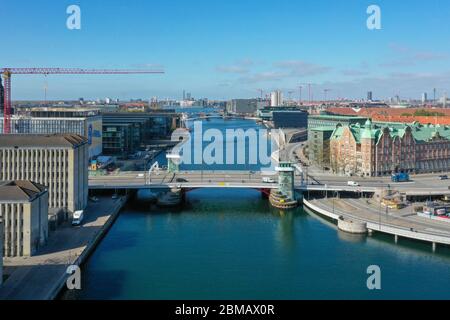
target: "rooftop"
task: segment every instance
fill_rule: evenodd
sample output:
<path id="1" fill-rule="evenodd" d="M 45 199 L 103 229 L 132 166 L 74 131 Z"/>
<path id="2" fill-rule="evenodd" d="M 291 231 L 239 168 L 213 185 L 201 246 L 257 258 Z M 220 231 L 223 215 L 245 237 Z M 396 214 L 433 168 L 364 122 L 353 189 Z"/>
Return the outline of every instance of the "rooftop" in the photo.
<path id="1" fill-rule="evenodd" d="M 58 147 L 65 148 L 69 147 L 73 148 L 87 143 L 87 139 L 80 135 L 74 134 L 5 134 L 0 135 L 0 148 L 17 147 L 15 148 L 32 147 Z"/>
<path id="2" fill-rule="evenodd" d="M 387 122 L 383 123 L 376 123 L 370 123 L 370 127 L 362 126 L 358 124 L 342 127 L 337 127 L 332 136 L 331 139 L 339 139 L 342 135 L 344 128 L 349 128 L 356 142 L 359 143 L 363 137 L 370 137 L 378 142 L 384 131 L 387 129 L 391 137 L 394 138 L 398 137 L 402 138 L 408 130 L 410 130 L 416 142 L 427 142 L 436 138 L 440 138 L 446 140 L 450 140 L 450 126 L 433 125 L 429 124 L 427 125 L 423 125 L 417 122 L 414 122 L 410 124 L 390 123 Z"/>
<path id="3" fill-rule="evenodd" d="M 19 180 L 15 181 L 0 181 L 0 202 L 23 201 L 31 201 L 35 199 L 39 195 L 47 190 L 45 186 L 26 180 Z"/>
<path id="4" fill-rule="evenodd" d="M 351 115 L 333 115 L 335 114 L 330 115 L 326 114 L 321 114 L 323 115 L 310 115 L 309 118 L 316 119 L 330 119 L 349 120 L 367 120 L 367 117 L 363 117 Z"/>
<path id="5" fill-rule="evenodd" d="M 334 126 L 324 126 L 320 127 L 316 127 L 308 130 L 315 131 L 333 131 L 337 128 Z"/>

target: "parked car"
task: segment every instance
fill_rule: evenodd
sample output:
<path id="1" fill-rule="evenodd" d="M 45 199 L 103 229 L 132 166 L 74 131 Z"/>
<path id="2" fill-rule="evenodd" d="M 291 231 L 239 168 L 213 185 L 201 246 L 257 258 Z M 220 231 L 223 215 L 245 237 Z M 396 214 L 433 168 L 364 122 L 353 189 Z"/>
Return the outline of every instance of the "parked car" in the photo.
<path id="1" fill-rule="evenodd" d="M 359 183 L 354 181 L 348 181 L 347 184 L 349 186 L 359 186 Z"/>

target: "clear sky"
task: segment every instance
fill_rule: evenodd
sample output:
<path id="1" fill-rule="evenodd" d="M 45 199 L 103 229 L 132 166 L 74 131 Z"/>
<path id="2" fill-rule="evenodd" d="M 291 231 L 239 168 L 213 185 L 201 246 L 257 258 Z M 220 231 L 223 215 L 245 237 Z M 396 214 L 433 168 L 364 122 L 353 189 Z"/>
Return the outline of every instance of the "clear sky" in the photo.
<path id="1" fill-rule="evenodd" d="M 107 0 L 38 0 L 0 0 L 0 19 L 2 26 L 0 53 L 0 67 L 160 68 L 164 68 L 166 75 L 124 75 L 15 76 L 13 80 L 13 99 L 44 99 L 44 87 L 48 86 L 48 99 L 105 98 L 181 98 L 183 88 L 197 98 L 205 97 L 218 99 L 259 96 L 258 89 L 269 91 L 275 89 L 283 90 L 286 96 L 293 90 L 292 97 L 298 98 L 298 86 L 303 83 L 314 83 L 314 98 L 323 98 L 323 89 L 330 89 L 329 97 L 363 98 L 370 89 L 376 99 L 397 95 L 406 98 L 419 98 L 422 92 L 428 92 L 431 98 L 433 88 L 437 88 L 438 95 L 450 90 L 450 29 L 448 19 L 450 12 L 450 2 L 446 0 L 344 0 L 221 0 Z M 381 7 L 382 30 L 369 30 L 366 25 L 367 7 L 375 3 Z M 71 3 L 81 7 L 81 30 L 69 30 L 66 26 L 67 14 L 66 9 Z"/>

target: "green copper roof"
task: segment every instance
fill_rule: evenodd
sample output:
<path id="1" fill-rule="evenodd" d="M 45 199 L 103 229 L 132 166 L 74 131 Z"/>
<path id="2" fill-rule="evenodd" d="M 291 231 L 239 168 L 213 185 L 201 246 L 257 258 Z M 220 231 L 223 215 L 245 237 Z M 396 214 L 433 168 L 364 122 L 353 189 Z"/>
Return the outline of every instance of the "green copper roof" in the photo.
<path id="1" fill-rule="evenodd" d="M 361 139 L 373 139 L 377 144 L 385 129 L 388 128 L 390 136 L 394 139 L 398 137 L 402 138 L 406 133 L 409 127 L 416 142 L 427 142 L 437 137 L 450 140 L 450 127 L 437 125 L 421 125 L 417 123 L 408 124 L 392 123 L 378 123 L 372 124 L 367 121 L 365 126 L 361 128 L 360 124 L 347 126 L 350 130 L 357 143 L 361 143 Z M 341 138 L 343 131 L 345 127 L 339 127 L 332 133 L 331 139 L 337 139 Z"/>

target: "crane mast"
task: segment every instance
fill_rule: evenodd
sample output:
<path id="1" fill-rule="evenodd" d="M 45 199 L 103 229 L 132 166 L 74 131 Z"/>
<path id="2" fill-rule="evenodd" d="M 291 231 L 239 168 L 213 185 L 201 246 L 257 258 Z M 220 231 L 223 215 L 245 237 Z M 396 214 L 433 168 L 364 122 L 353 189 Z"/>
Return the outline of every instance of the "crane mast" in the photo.
<path id="1" fill-rule="evenodd" d="M 56 74 L 163 74 L 165 71 L 157 70 L 142 70 L 122 69 L 124 70 L 116 69 L 93 69 L 71 68 L 0 68 L 0 73 L 2 74 L 4 81 L 4 110 L 3 115 L 4 119 L 3 128 L 3 133 L 7 134 L 11 133 L 11 76 L 14 74 L 41 74 L 45 75 Z"/>

